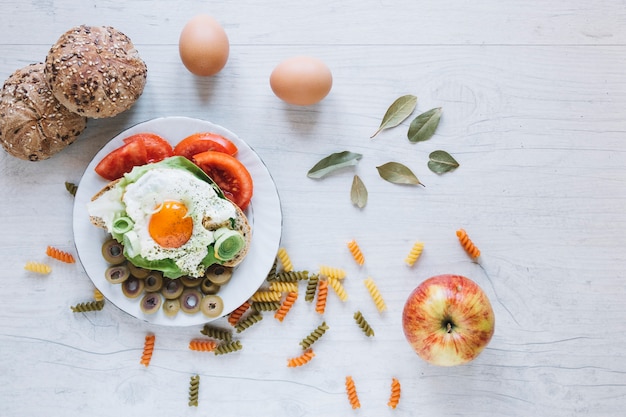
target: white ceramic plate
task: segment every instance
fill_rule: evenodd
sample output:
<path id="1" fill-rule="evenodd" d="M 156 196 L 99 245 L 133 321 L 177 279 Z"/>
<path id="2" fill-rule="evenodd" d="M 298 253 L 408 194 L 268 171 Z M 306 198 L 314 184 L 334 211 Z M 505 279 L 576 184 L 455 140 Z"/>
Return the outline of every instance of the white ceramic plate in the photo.
<path id="1" fill-rule="evenodd" d="M 174 146 L 182 139 L 194 133 L 208 131 L 219 134 L 233 141 L 239 149 L 237 157 L 248 169 L 254 181 L 254 193 L 246 214 L 252 227 L 251 247 L 244 261 L 236 267 L 232 279 L 220 289 L 218 294 L 224 301 L 223 315 L 228 314 L 242 304 L 261 286 L 272 266 L 280 243 L 282 224 L 282 216 L 279 198 L 275 184 L 268 170 L 260 158 L 249 145 L 225 128 L 203 120 L 181 117 L 167 117 L 150 120 L 134 126 L 117 135 L 100 150 L 87 167 L 79 184 L 75 198 L 73 217 L 74 238 L 78 256 L 86 272 L 95 285 L 103 294 L 107 300 L 134 317 L 155 324 L 171 326 L 187 326 L 201 324 L 214 320 L 199 312 L 195 314 L 187 314 L 181 311 L 173 318 L 166 316 L 161 309 L 155 314 L 144 314 L 140 308 L 141 296 L 135 299 L 128 298 L 122 293 L 121 285 L 109 283 L 105 278 L 105 271 L 108 266 L 101 254 L 102 243 L 110 236 L 103 230 L 93 226 L 90 222 L 86 206 L 92 196 L 102 189 L 108 182 L 95 173 L 94 168 L 105 155 L 122 145 L 124 138 L 136 133 L 149 132 L 157 134 L 165 138 Z"/>

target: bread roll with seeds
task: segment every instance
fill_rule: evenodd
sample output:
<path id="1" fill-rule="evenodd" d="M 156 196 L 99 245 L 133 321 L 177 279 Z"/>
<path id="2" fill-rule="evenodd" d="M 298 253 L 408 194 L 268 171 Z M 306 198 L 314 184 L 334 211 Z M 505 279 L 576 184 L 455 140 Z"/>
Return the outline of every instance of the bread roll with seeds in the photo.
<path id="1" fill-rule="evenodd" d="M 24 160 L 37 161 L 47 159 L 71 144 L 86 127 L 86 118 L 72 112 L 65 107 L 54 97 L 45 80 L 43 63 L 29 65 L 14 72 L 6 81 L 0 92 L 0 142 L 5 150 L 13 156 Z"/>
<path id="2" fill-rule="evenodd" d="M 113 27 L 80 25 L 64 33 L 51 48 L 46 58 L 45 72 L 48 83 L 55 97 L 71 111 L 90 118 L 104 118 L 114 116 L 130 108 L 142 94 L 147 76 L 147 67 L 129 38 L 124 34 Z"/>

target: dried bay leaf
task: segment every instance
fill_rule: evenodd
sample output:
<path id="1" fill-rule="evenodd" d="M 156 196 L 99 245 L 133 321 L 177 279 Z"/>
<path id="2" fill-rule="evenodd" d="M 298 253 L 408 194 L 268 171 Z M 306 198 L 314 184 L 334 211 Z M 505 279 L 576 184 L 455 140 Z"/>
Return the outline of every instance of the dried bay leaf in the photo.
<path id="1" fill-rule="evenodd" d="M 455 169 L 459 167 L 459 163 L 448 153 L 442 150 L 437 150 L 430 153 L 429 157 L 428 166 L 430 170 L 438 174 L 446 173 Z"/>
<path id="2" fill-rule="evenodd" d="M 332 172 L 345 167 L 356 165 L 362 157 L 362 154 L 345 151 L 333 153 L 317 162 L 308 172 L 307 176 L 311 178 L 318 179 L 324 177 Z"/>
<path id="3" fill-rule="evenodd" d="M 409 141 L 414 143 L 416 142 L 425 141 L 431 138 L 437 129 L 442 113 L 442 107 L 434 108 L 418 115 L 411 123 L 407 135 Z"/>
<path id="4" fill-rule="evenodd" d="M 389 162 L 377 167 L 380 177 L 387 181 L 396 184 L 419 185 L 424 186 L 410 169 L 401 163 L 393 162 Z"/>
<path id="5" fill-rule="evenodd" d="M 395 100 L 388 109 L 385 114 L 378 129 L 371 137 L 372 138 L 385 129 L 397 126 L 403 121 L 411 115 L 415 108 L 417 103 L 417 97 L 413 95 L 404 95 Z"/>
<path id="6" fill-rule="evenodd" d="M 351 197 L 352 204 L 360 208 L 365 207 L 368 197 L 368 193 L 366 188 L 364 184 L 358 175 L 354 175 L 350 193 Z"/>

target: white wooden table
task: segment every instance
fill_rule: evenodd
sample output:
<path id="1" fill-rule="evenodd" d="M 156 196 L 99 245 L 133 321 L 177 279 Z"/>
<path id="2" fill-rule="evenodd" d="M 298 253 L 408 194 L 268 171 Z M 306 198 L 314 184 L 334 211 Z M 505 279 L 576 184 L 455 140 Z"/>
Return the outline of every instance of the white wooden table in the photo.
<path id="1" fill-rule="evenodd" d="M 0 258 L 3 264 L 0 291 L 0 416 L 81 415 L 343 416 L 353 414 L 343 386 L 346 375 L 356 381 L 363 415 L 479 416 L 620 416 L 626 403 L 626 144 L 626 15 L 623 1 L 395 1 L 285 1 L 263 2 L 80 1 L 30 2 L 4 0 L 0 9 L 0 75 L 4 80 L 16 69 L 42 59 L 61 33 L 78 24 L 112 25 L 131 37 L 148 66 L 148 82 L 143 96 L 131 110 L 112 119 L 92 120 L 77 142 L 50 160 L 30 164 L 0 153 Z M 111 137 L 142 120 L 175 115 L 206 119 L 231 129 L 254 148 L 269 167 L 280 195 L 284 218 L 281 245 L 287 249 L 296 269 L 316 270 L 322 263 L 347 269 L 345 304 L 331 293 L 324 318 L 331 328 L 315 348 L 317 357 L 303 368 L 287 368 L 286 359 L 300 353 L 299 340 L 321 321 L 311 305 L 299 300 L 282 324 L 271 316 L 238 336 L 245 349 L 220 357 L 188 350 L 189 340 L 200 335 L 199 327 L 159 327 L 134 319 L 108 302 L 100 313 L 71 313 L 70 306 L 90 298 L 93 285 L 80 266 L 55 264 L 50 276 L 35 276 L 22 269 L 28 260 L 44 261 L 47 244 L 73 252 L 72 196 L 64 190 L 64 181 L 77 182 L 93 156 Z M 460 273 L 477 281 L 490 297 L 496 314 L 496 332 L 488 348 L 471 364 L 452 368 L 434 367 L 423 362 L 405 342 L 401 326 L 401 309 L 410 291 L 425 278 L 442 273 Z M 202 80 L 187 72 L 178 58 L 177 38 L 186 20 L 204 11 L 221 21 L 232 43 L 229 63 L 217 77 Z M 268 75 L 281 60 L 303 53 L 324 59 L 334 74 L 333 90 L 321 104 L 302 108 L 284 104 L 271 93 Z M 407 123 L 369 139 L 392 100 L 405 93 L 419 96 L 416 113 L 440 106 L 445 113 L 432 140 L 414 145 L 406 140 Z M 344 149 L 364 154 L 358 166 L 319 181 L 308 179 L 305 172 L 322 157 Z M 394 186 L 380 179 L 375 167 L 392 160 L 411 166 L 426 188 Z M 454 172 L 439 176 L 426 168 L 429 151 L 448 150 L 462 165 Z M 369 189 L 369 202 L 362 211 L 350 204 L 349 189 L 355 172 Z M 463 226 L 484 253 L 476 264 L 460 248 L 454 231 Z M 361 281 L 369 275 L 375 279 L 390 309 L 378 315 Z M 416 239 L 427 245 L 419 264 L 409 269 L 402 260 Z M 139 364 L 146 333 L 156 334 L 155 354 L 148 368 Z M 187 406 L 189 377 L 201 376 L 199 407 Z M 396 411 L 387 406 L 392 376 L 402 383 L 402 397 Z M 366 339 L 351 317 L 361 309 L 377 333 Z M 366 256 L 366 265 L 357 268 L 345 245 L 355 238 Z"/>

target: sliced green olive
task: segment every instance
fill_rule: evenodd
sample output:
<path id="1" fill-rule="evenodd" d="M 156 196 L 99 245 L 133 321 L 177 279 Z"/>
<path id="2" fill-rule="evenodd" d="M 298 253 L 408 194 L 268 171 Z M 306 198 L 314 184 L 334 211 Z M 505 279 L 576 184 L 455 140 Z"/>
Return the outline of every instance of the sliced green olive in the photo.
<path id="1" fill-rule="evenodd" d="M 155 292 L 160 291 L 163 285 L 164 279 L 163 274 L 158 271 L 151 271 L 143 280 L 145 283 L 145 290 L 149 292 Z"/>
<path id="2" fill-rule="evenodd" d="M 122 293 L 129 298 L 137 298 L 143 291 L 145 286 L 144 281 L 130 276 L 127 280 L 122 283 Z"/>
<path id="3" fill-rule="evenodd" d="M 140 305 L 141 310 L 147 314 L 152 314 L 156 313 L 159 309 L 162 303 L 162 299 L 160 293 L 146 293 L 142 299 Z"/>
<path id="4" fill-rule="evenodd" d="M 109 264 L 113 265 L 117 265 L 122 263 L 126 260 L 124 256 L 123 249 L 123 245 L 112 238 L 111 238 L 103 243 L 102 248 L 102 254 L 104 258 Z"/>
<path id="5" fill-rule="evenodd" d="M 121 265 L 116 265 L 108 267 L 105 271 L 105 277 L 107 281 L 113 284 L 119 284 L 125 282 L 130 276 L 130 270 L 126 264 L 119 264 Z"/>
<path id="6" fill-rule="evenodd" d="M 177 279 L 165 279 L 161 288 L 161 292 L 166 299 L 174 299 L 179 297 L 182 293 L 185 287 L 183 286 L 182 282 Z"/>
<path id="7" fill-rule="evenodd" d="M 200 310 L 200 306 L 203 296 L 201 292 L 195 289 L 185 289 L 179 298 L 182 311 L 189 314 L 194 314 Z"/>
<path id="8" fill-rule="evenodd" d="M 185 287 L 194 288 L 200 286 L 204 278 L 202 277 L 192 277 L 187 275 L 179 278 L 178 278 L 182 283 Z"/>
<path id="9" fill-rule="evenodd" d="M 212 282 L 218 285 L 224 285 L 229 282 L 232 276 L 232 272 L 233 268 L 224 266 L 219 264 L 212 264 L 207 270 L 205 274 L 206 278 L 207 278 Z"/>
<path id="10" fill-rule="evenodd" d="M 204 278 L 200 286 L 200 289 L 203 294 L 215 294 L 220 291 L 221 286 L 212 282 L 209 278 Z"/>
<path id="11" fill-rule="evenodd" d="M 173 317 L 177 315 L 181 308 L 180 300 L 178 299 L 166 299 L 163 303 L 163 310 L 165 315 L 169 317 Z"/>
<path id="12" fill-rule="evenodd" d="M 205 316 L 212 318 L 218 317 L 223 313 L 224 306 L 222 298 L 216 295 L 205 295 L 202 300 L 200 306 L 201 310 Z"/>

